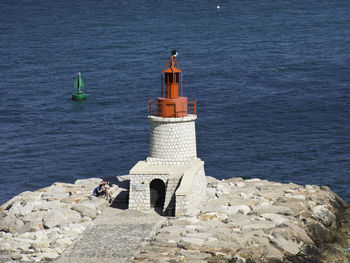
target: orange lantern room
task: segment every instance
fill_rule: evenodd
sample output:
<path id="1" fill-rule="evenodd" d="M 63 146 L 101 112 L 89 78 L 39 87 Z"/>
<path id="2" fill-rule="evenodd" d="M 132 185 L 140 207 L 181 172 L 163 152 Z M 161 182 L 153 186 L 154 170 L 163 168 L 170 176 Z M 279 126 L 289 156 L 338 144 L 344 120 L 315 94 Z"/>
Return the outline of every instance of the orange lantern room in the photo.
<path id="1" fill-rule="evenodd" d="M 182 97 L 182 71 L 176 59 L 177 52 L 173 50 L 161 72 L 161 97 L 149 101 L 149 115 L 156 115 L 160 117 L 169 118 L 183 117 L 187 116 L 189 110 L 194 114 L 196 114 L 196 101 L 192 99 L 188 99 L 187 97 Z M 163 92 L 163 83 L 165 83 L 165 98 Z M 155 104 L 157 107 L 157 111 L 153 112 Z M 179 84 L 180 86 L 180 97 L 179 94 Z"/>

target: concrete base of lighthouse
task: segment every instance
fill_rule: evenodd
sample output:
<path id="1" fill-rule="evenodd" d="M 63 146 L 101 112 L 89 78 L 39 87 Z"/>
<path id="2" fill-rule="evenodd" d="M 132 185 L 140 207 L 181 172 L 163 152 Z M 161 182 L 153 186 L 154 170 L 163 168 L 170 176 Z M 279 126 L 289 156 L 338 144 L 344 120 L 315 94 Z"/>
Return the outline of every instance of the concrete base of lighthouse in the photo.
<path id="1" fill-rule="evenodd" d="M 204 162 L 197 158 L 196 151 L 195 120 L 197 116 L 193 115 L 179 118 L 166 118 L 151 116 L 149 118 L 151 122 L 150 143 L 150 156 L 144 161 L 138 162 L 130 171 L 129 209 L 145 211 L 155 208 L 166 215 L 173 216 L 193 215 L 197 213 L 199 208 L 205 199 L 206 191 L 206 182 L 204 168 Z"/>
<path id="2" fill-rule="evenodd" d="M 130 171 L 131 177 L 129 195 L 129 209 L 145 211 L 152 209 L 155 202 L 152 202 L 152 190 L 158 191 L 157 196 L 165 201 L 158 207 L 163 214 L 173 216 L 193 215 L 196 214 L 205 197 L 206 191 L 206 182 L 204 168 L 204 162 L 198 159 L 190 165 L 184 166 L 172 166 L 150 165 L 143 161 L 138 162 Z M 161 180 L 164 185 L 164 189 L 152 189 L 151 184 L 156 180 Z"/>

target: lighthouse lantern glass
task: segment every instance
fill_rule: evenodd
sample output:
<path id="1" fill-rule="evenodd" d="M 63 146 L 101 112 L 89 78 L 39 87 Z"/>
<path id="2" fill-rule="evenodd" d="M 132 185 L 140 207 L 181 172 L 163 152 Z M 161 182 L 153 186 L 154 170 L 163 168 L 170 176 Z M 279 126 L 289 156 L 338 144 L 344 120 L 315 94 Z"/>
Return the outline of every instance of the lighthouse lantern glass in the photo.
<path id="1" fill-rule="evenodd" d="M 165 82 L 166 84 L 170 84 L 173 83 L 173 74 L 171 73 L 165 73 Z"/>
<path id="2" fill-rule="evenodd" d="M 165 84 L 171 84 L 176 83 L 178 84 L 180 80 L 180 73 L 176 72 L 178 73 L 165 73 Z"/>

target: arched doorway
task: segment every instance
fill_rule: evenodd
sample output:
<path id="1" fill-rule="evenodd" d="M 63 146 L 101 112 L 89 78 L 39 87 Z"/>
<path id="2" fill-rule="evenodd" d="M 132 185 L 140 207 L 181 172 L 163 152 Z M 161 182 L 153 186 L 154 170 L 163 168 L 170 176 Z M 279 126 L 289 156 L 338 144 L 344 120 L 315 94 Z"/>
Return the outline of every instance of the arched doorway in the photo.
<path id="1" fill-rule="evenodd" d="M 161 208 L 163 209 L 165 198 L 165 185 L 163 181 L 159 179 L 155 179 L 151 181 L 150 186 L 150 203 L 151 207 L 157 208 Z"/>

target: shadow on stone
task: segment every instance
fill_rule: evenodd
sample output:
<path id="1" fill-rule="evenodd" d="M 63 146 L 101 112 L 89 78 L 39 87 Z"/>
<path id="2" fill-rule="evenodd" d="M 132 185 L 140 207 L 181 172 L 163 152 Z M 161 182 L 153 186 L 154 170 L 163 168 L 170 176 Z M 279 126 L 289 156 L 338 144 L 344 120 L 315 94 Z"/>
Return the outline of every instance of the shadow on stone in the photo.
<path id="1" fill-rule="evenodd" d="M 117 195 L 113 201 L 110 206 L 111 207 L 119 209 L 124 210 L 128 209 L 128 205 L 129 191 L 127 190 L 123 190 Z"/>
<path id="2" fill-rule="evenodd" d="M 154 211 L 160 215 L 161 216 L 165 216 L 165 213 L 163 211 L 163 207 L 154 207 Z"/>

